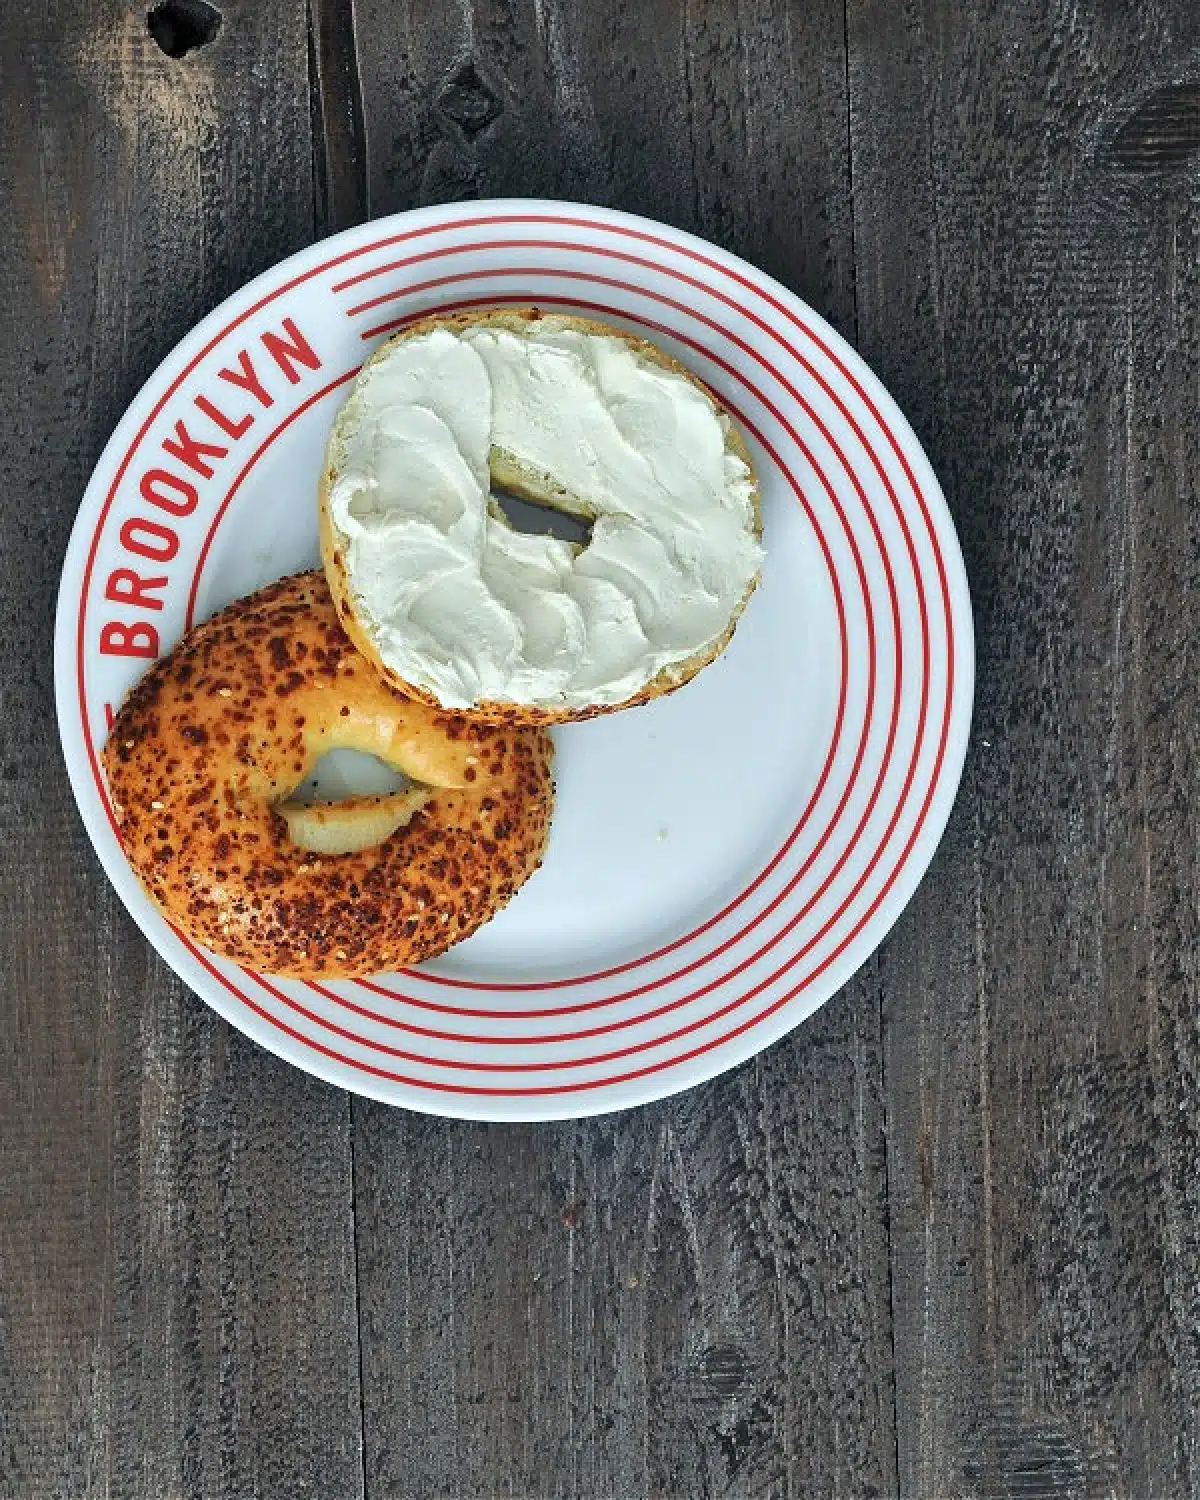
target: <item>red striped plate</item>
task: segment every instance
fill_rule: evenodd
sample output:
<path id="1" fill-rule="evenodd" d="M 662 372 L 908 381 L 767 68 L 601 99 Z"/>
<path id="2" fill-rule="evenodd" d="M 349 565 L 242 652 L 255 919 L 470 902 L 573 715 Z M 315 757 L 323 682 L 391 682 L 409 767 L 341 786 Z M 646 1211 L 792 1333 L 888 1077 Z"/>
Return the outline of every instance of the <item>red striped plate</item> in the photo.
<path id="1" fill-rule="evenodd" d="M 130 912 L 172 967 L 226 1019 L 297 1066 L 360 1093 L 432 1113 L 486 1119 L 564 1118 L 642 1103 L 715 1076 L 787 1033 L 841 986 L 876 947 L 906 904 L 935 850 L 955 794 L 968 735 L 974 670 L 969 596 L 954 528 L 935 477 L 902 414 L 852 350 L 815 314 L 777 283 L 707 243 L 645 220 L 582 205 L 508 200 L 425 209 L 370 224 L 314 246 L 259 278 L 206 319 L 159 368 L 123 418 L 87 489 L 64 566 L 56 630 L 56 681 L 61 738 L 80 810 L 101 860 Z M 97 759 L 111 712 L 153 656 L 230 599 L 317 560 L 315 479 L 330 420 L 362 359 L 388 332 L 429 311 L 512 301 L 586 312 L 647 335 L 681 357 L 735 411 L 751 441 L 762 482 L 767 565 L 731 649 L 682 692 L 637 711 L 558 731 L 558 803 L 547 864 L 500 917 L 441 961 L 369 983 L 304 984 L 243 971 L 190 944 L 148 906 L 117 844 Z"/>

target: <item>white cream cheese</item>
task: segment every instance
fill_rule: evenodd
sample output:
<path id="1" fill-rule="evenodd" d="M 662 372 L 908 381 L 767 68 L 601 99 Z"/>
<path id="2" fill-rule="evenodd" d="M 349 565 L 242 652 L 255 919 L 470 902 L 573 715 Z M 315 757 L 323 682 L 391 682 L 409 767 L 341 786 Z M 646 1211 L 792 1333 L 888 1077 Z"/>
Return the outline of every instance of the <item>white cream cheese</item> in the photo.
<path id="1" fill-rule="evenodd" d="M 366 366 L 338 422 L 339 443 L 329 501 L 332 523 L 342 535 L 349 586 L 361 625 L 386 664 L 405 680 L 432 692 L 445 707 L 466 708 L 485 700 L 548 707 L 622 703 L 667 666 L 687 659 L 721 638 L 761 567 L 750 470 L 726 448 L 727 419 L 707 396 L 684 377 L 651 362 L 616 337 L 535 326 L 528 336 L 481 325 L 456 332 L 440 329 L 396 344 L 383 359 Z M 553 480 L 595 522 L 587 546 L 515 531 L 489 513 L 489 457 L 495 449 Z"/>

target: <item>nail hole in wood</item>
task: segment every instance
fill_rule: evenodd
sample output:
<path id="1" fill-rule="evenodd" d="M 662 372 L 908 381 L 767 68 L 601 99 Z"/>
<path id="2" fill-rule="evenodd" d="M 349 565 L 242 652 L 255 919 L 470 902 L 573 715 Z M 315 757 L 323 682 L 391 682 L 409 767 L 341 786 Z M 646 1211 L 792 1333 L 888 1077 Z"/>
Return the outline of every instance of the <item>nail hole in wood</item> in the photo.
<path id="1" fill-rule="evenodd" d="M 164 54 L 173 59 L 181 59 L 190 52 L 207 44 L 215 38 L 220 27 L 222 18 L 219 10 L 205 0 L 163 0 L 147 13 L 146 21 L 149 34 Z"/>

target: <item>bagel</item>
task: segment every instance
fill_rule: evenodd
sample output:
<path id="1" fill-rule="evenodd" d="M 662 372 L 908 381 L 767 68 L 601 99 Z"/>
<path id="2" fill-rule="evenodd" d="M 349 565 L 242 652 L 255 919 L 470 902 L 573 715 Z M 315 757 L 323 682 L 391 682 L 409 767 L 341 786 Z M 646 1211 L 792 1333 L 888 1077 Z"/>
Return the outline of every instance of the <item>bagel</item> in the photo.
<path id="1" fill-rule="evenodd" d="M 322 557 L 340 619 L 358 648 L 392 686 L 425 702 L 492 722 L 551 725 L 630 707 L 681 687 L 725 648 L 760 575 L 761 510 L 750 452 L 726 410 L 679 362 L 647 340 L 581 317 L 505 308 L 426 317 L 390 339 L 368 360 L 334 423 L 319 484 Z M 590 540 L 583 545 L 514 531 L 491 493 L 492 486 L 593 523 Z"/>
<path id="2" fill-rule="evenodd" d="M 198 942 L 245 967 L 300 978 L 364 976 L 431 958 L 469 935 L 502 908 L 541 862 L 552 803 L 551 744 L 545 733 L 468 722 L 396 695 L 355 651 L 341 628 L 323 576 L 317 571 L 276 582 L 195 628 L 134 687 L 116 717 L 102 756 L 122 845 L 148 895 L 169 920 Z M 306 808 L 291 795 L 326 751 L 339 747 L 373 754 L 411 779 L 411 786 L 392 795 Z"/>

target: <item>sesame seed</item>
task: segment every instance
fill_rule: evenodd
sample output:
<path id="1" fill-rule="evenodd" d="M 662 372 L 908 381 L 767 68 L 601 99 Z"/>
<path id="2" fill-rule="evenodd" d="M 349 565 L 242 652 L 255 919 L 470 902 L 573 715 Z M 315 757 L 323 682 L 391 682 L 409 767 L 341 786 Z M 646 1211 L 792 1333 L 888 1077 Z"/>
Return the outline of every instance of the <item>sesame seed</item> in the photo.
<path id="1" fill-rule="evenodd" d="M 159 800 L 152 800 L 150 805 L 153 810 L 162 810 L 164 807 L 164 803 Z"/>

